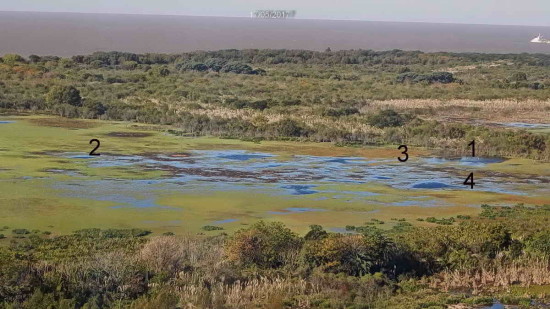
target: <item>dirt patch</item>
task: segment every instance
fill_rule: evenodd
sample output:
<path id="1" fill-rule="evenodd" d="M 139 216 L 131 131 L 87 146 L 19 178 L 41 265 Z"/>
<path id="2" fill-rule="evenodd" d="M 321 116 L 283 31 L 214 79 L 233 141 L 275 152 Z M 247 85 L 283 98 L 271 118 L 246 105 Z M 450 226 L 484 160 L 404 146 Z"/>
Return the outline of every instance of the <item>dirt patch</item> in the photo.
<path id="1" fill-rule="evenodd" d="M 73 119 L 59 118 L 40 118 L 36 119 L 31 119 L 29 120 L 32 124 L 40 126 L 59 127 L 63 128 L 76 129 L 85 129 L 94 128 L 100 126 L 100 124 L 95 122 L 82 120 Z"/>
<path id="2" fill-rule="evenodd" d="M 125 138 L 141 138 L 148 137 L 153 135 L 153 133 L 137 132 L 111 132 L 105 135 L 108 135 L 106 136 Z"/>

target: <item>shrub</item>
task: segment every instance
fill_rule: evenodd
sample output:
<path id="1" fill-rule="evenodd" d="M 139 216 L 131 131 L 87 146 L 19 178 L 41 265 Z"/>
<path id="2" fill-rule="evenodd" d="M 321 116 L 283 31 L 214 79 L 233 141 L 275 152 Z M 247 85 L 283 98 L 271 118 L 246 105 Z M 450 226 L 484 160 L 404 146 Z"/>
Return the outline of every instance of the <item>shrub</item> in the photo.
<path id="1" fill-rule="evenodd" d="M 405 123 L 403 117 L 393 110 L 389 109 L 380 111 L 378 114 L 370 116 L 368 121 L 370 125 L 382 128 L 387 127 L 394 127 L 401 126 Z"/>
<path id="2" fill-rule="evenodd" d="M 89 100 L 85 101 L 84 106 L 85 109 L 88 114 L 89 118 L 94 118 L 101 115 L 106 114 L 104 113 L 108 110 L 107 109 L 102 103 L 95 101 L 87 101 Z"/>
<path id="3" fill-rule="evenodd" d="M 205 65 L 205 64 L 197 62 L 190 62 L 181 66 L 182 69 L 187 70 L 199 71 L 200 72 L 206 71 L 208 70 L 208 66 Z"/>
<path id="4" fill-rule="evenodd" d="M 49 91 L 46 96 L 46 102 L 52 105 L 67 104 L 78 107 L 82 106 L 82 101 L 79 90 L 72 86 L 54 86 Z"/>
<path id="5" fill-rule="evenodd" d="M 353 235 L 331 234 L 323 239 L 306 243 L 304 250 L 304 259 L 310 266 L 319 267 L 325 271 L 336 273 L 343 273 L 354 276 L 361 276 L 373 272 L 385 262 L 386 250 L 392 247 L 389 241 L 379 233 L 373 233 L 369 232 L 362 235 Z"/>
<path id="6" fill-rule="evenodd" d="M 335 108 L 323 110 L 322 115 L 325 116 L 338 117 L 351 115 L 360 113 L 359 112 L 358 108 L 346 107 L 344 108 L 339 108 L 335 109 Z"/>
<path id="7" fill-rule="evenodd" d="M 156 74 L 159 76 L 164 77 L 168 76 L 170 74 L 170 70 L 167 67 L 163 66 L 161 67 L 160 67 L 156 70 Z"/>
<path id="8" fill-rule="evenodd" d="M 244 63 L 240 62 L 233 61 L 226 64 L 221 68 L 220 72 L 226 73 L 247 74 L 257 74 L 257 72 L 253 70 L 250 66 Z"/>
<path id="9" fill-rule="evenodd" d="M 319 225 L 310 225 L 310 230 L 304 237 L 304 238 L 306 241 L 311 240 L 318 240 L 326 238 L 328 235 L 328 233 Z"/>
<path id="10" fill-rule="evenodd" d="M 407 82 L 416 83 L 426 82 L 427 83 L 441 83 L 445 84 L 447 83 L 451 83 L 455 81 L 453 74 L 449 72 L 434 72 L 430 74 L 419 74 L 411 72 L 408 72 L 400 74 L 396 77 L 396 82 L 401 83 Z"/>
<path id="11" fill-rule="evenodd" d="M 430 75 L 429 74 L 426 78 L 430 83 L 434 83 L 434 82 L 446 84 L 447 83 L 451 83 L 455 81 L 453 74 L 449 72 L 435 72 Z"/>
<path id="12" fill-rule="evenodd" d="M 538 256 L 541 256 L 546 258 L 550 258 L 550 231 L 542 231 L 532 236 L 527 240 L 526 251 Z"/>
<path id="13" fill-rule="evenodd" d="M 225 246 L 225 252 L 229 261 L 245 266 L 253 266 L 261 268 L 277 268 L 283 266 L 289 262 L 289 257 L 297 253 L 301 246 L 301 240 L 296 234 L 279 222 L 268 223 L 261 221 L 248 228 L 237 231 L 230 240 L 228 240 Z"/>
<path id="14" fill-rule="evenodd" d="M 200 229 L 207 231 L 224 230 L 224 228 L 223 227 L 208 225 L 204 226 Z"/>
<path id="15" fill-rule="evenodd" d="M 128 70 L 133 70 L 137 68 L 138 64 L 136 61 L 124 61 L 122 64 L 122 68 Z"/>
<path id="16" fill-rule="evenodd" d="M 252 108 L 253 109 L 259 110 L 263 110 L 267 108 L 268 106 L 268 101 L 264 100 L 259 100 L 257 101 L 249 102 L 248 107 Z"/>
<path id="17" fill-rule="evenodd" d="M 271 129 L 275 134 L 279 136 L 290 137 L 298 137 L 305 133 L 305 130 L 297 121 L 287 118 L 271 124 Z"/>
<path id="18" fill-rule="evenodd" d="M 6 54 L 0 59 L 2 59 L 4 63 L 9 64 L 24 63 L 25 61 L 25 59 L 21 56 L 17 54 Z"/>
<path id="19" fill-rule="evenodd" d="M 515 72 L 510 76 L 509 80 L 513 82 L 519 82 L 526 81 L 527 79 L 527 74 L 523 72 Z"/>
<path id="20" fill-rule="evenodd" d="M 29 234 L 30 232 L 26 229 L 13 229 L 12 232 L 13 234 L 22 235 Z"/>
<path id="21" fill-rule="evenodd" d="M 213 70 L 211 71 L 219 72 L 227 62 L 226 60 L 219 58 L 210 58 L 206 60 L 204 64 L 206 65 L 208 69 Z"/>

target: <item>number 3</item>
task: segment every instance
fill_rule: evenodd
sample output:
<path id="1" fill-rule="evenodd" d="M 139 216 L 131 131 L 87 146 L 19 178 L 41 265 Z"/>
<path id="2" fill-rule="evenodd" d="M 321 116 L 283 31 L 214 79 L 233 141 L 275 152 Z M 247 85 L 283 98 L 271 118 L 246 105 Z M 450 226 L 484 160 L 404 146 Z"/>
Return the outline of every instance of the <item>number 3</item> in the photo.
<path id="1" fill-rule="evenodd" d="M 406 162 L 408 160 L 409 156 L 407 152 L 408 151 L 408 147 L 405 145 L 400 145 L 398 148 L 398 150 L 401 150 L 403 148 L 406 150 L 402 151 L 402 154 L 405 154 L 405 158 L 403 159 L 400 157 L 398 157 L 398 160 L 401 162 Z"/>

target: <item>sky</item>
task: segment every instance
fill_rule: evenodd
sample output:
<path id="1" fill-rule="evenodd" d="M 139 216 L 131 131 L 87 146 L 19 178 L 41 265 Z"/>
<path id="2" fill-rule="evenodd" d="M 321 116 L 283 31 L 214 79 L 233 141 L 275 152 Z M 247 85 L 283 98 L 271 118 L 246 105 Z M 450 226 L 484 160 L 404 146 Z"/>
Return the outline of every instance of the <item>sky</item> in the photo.
<path id="1" fill-rule="evenodd" d="M 258 0 L 113 0 L 0 0 L 0 11 L 34 11 L 57 12 L 106 13 L 139 14 L 150 14 L 246 17 L 254 9 L 292 9 L 297 10 L 296 18 L 315 19 L 341 19 L 383 21 L 454 23 L 550 26 L 550 0 L 362 0 L 274 0 L 270 1 Z"/>

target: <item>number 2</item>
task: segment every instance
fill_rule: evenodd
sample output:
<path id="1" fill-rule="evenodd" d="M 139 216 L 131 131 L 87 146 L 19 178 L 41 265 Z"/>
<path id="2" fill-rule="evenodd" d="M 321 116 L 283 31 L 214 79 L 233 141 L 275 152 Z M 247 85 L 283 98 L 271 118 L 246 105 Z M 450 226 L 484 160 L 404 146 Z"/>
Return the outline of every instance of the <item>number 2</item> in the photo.
<path id="1" fill-rule="evenodd" d="M 406 150 L 402 151 L 402 154 L 405 154 L 405 158 L 403 159 L 400 157 L 398 157 L 398 160 L 401 162 L 406 162 L 408 160 L 409 156 L 407 152 L 408 151 L 408 147 L 405 145 L 400 145 L 398 148 L 398 150 L 401 150 L 403 148 Z"/>
<path id="2" fill-rule="evenodd" d="M 93 144 L 91 143 L 96 142 L 97 144 L 95 148 L 88 154 L 91 156 L 98 156 L 101 154 L 99 153 L 95 153 L 95 152 L 100 146 L 100 141 L 97 139 L 94 139 L 90 140 L 89 144 Z"/>

